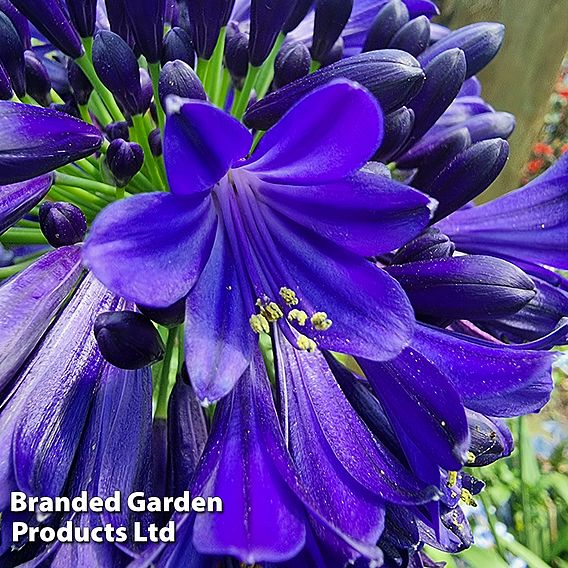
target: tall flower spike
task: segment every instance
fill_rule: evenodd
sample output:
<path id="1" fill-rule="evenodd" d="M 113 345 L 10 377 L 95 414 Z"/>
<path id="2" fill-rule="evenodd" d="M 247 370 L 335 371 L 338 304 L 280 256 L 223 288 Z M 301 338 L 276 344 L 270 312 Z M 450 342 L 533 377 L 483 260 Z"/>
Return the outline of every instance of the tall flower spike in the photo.
<path id="1" fill-rule="evenodd" d="M 15 7 L 56 47 L 66 54 L 75 59 L 81 57 L 84 52 L 79 35 L 70 21 L 65 9 L 59 0 L 11 0 Z"/>
<path id="2" fill-rule="evenodd" d="M 98 129 L 91 125 L 54 110 L 9 102 L 0 102 L 0 109 L 0 174 L 0 184 L 12 183 L 29 179 L 51 171 L 61 166 L 90 155 L 101 147 L 102 137 Z"/>

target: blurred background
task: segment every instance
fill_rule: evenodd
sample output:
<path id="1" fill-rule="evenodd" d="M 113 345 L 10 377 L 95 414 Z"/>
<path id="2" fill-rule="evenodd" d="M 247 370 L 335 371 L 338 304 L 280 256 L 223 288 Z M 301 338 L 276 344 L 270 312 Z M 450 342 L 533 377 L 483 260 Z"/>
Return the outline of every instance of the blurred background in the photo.
<path id="1" fill-rule="evenodd" d="M 486 489 L 477 500 L 477 507 L 466 507 L 474 528 L 476 545 L 464 553 L 450 557 L 429 548 L 428 552 L 435 560 L 447 562 L 447 568 L 568 568 L 568 349 L 560 352 L 555 373 L 556 388 L 551 403 L 539 414 L 511 421 L 510 426 L 515 437 L 516 449 L 510 458 L 485 468 L 470 471 L 486 483 Z M 515 114 L 517 121 L 516 131 L 510 139 L 510 159 L 503 173 L 481 199 L 488 200 L 519 187 L 543 171 L 568 150 L 568 0 L 438 0 L 441 14 L 437 21 L 454 29 L 474 22 L 495 21 L 506 24 L 505 44 L 496 58 L 479 76 L 483 86 L 483 96 L 494 108 Z"/>

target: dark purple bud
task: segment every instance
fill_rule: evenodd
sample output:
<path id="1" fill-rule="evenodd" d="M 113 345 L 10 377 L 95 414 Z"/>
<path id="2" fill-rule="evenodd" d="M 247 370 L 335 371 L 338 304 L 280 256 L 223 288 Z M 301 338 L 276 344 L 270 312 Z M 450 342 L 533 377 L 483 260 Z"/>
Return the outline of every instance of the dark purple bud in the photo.
<path id="1" fill-rule="evenodd" d="M 93 46 L 93 63 L 98 76 L 103 83 L 112 93 L 127 112 L 134 115 L 139 113 L 139 107 L 141 96 L 140 75 L 138 63 L 135 54 L 125 41 L 118 35 L 110 31 L 102 30 L 95 35 Z"/>
<path id="2" fill-rule="evenodd" d="M 51 103 L 50 108 L 66 114 L 75 118 L 81 118 L 80 112 L 76 100 L 72 97 L 63 103 Z"/>
<path id="3" fill-rule="evenodd" d="M 396 160 L 398 168 L 405 169 L 421 168 L 412 180 L 418 186 L 426 186 L 432 178 L 456 156 L 461 152 L 470 146 L 472 142 L 471 137 L 467 128 L 463 127 L 446 132 L 443 132 L 423 138 L 412 148 L 400 158 Z"/>
<path id="4" fill-rule="evenodd" d="M 285 23 L 291 14 L 295 4 L 289 0 L 251 0 L 250 40 L 249 41 L 249 57 L 251 65 L 255 67 L 260 67 L 268 57 L 273 48 L 277 37 L 282 30 Z"/>
<path id="5" fill-rule="evenodd" d="M 341 36 L 335 43 L 331 49 L 323 56 L 319 62 L 321 67 L 325 67 L 330 65 L 339 61 L 343 58 L 344 52 L 344 41 Z"/>
<path id="6" fill-rule="evenodd" d="M 55 203 L 46 201 L 39 207 L 39 220 L 41 230 L 50 245 L 56 248 L 63 246 L 69 246 L 83 241 L 87 230 L 87 222 L 84 214 L 79 208 L 72 204 L 65 202 L 57 202 Z"/>
<path id="7" fill-rule="evenodd" d="M 477 255 L 466 255 L 454 257 L 414 262 L 399 265 L 390 265 L 384 269 L 401 284 L 417 314 L 422 317 L 476 320 L 488 320 L 512 314 L 524 307 L 536 294 L 534 283 L 524 272 L 511 263 L 493 257 Z"/>
<path id="8" fill-rule="evenodd" d="M 67 75 L 70 86 L 78 104 L 84 106 L 88 104 L 93 88 L 91 83 L 82 70 L 72 59 L 68 59 L 67 64 Z"/>
<path id="9" fill-rule="evenodd" d="M 146 58 L 149 63 L 159 63 L 162 52 L 164 29 L 165 0 L 138 0 L 134 2 L 131 0 L 125 0 L 124 5 L 128 16 L 129 24 L 134 36 L 137 47 Z"/>
<path id="10" fill-rule="evenodd" d="M 321 61 L 333 47 L 335 43 L 340 36 L 351 15 L 353 7 L 353 0 L 319 0 L 315 12 L 314 28 L 312 45 L 311 50 L 312 58 L 316 61 Z"/>
<path id="11" fill-rule="evenodd" d="M 185 298 L 182 298 L 174 304 L 165 308 L 157 308 L 139 305 L 137 305 L 138 309 L 145 315 L 153 321 L 161 325 L 168 327 L 175 327 L 182 324 L 185 320 Z"/>
<path id="12" fill-rule="evenodd" d="M 105 133 L 107 138 L 111 141 L 118 139 L 129 140 L 129 129 L 128 124 L 125 120 L 120 122 L 115 122 L 110 124 L 105 127 Z"/>
<path id="13" fill-rule="evenodd" d="M 165 348 L 159 333 L 149 319 L 142 314 L 132 311 L 121 311 L 117 312 L 103 312 L 98 315 L 94 324 L 94 334 L 101 353 L 105 360 L 119 368 L 132 370 L 142 368 L 153 364 L 162 359 L 165 353 Z"/>
<path id="14" fill-rule="evenodd" d="M 472 142 L 476 142 L 492 138 L 499 138 L 508 139 L 514 130 L 515 126 L 515 118 L 512 114 L 505 112 L 492 112 L 490 113 L 485 113 L 471 117 L 463 125 L 471 135 Z"/>
<path id="15" fill-rule="evenodd" d="M 434 44 L 421 54 L 418 59 L 424 67 L 436 57 L 445 51 L 456 48 L 461 49 L 465 54 L 467 66 L 466 78 L 473 76 L 486 66 L 495 56 L 499 50 L 503 41 L 504 33 L 504 25 L 497 23 L 482 23 L 468 25 L 453 32 Z"/>
<path id="16" fill-rule="evenodd" d="M 501 139 L 491 139 L 474 144 L 456 156 L 433 180 L 427 187 L 417 187 L 421 190 L 435 198 L 439 203 L 433 217 L 433 222 L 437 222 L 442 218 L 455 211 L 482 193 L 497 177 L 503 168 L 508 157 L 509 149 L 508 143 Z"/>
<path id="17" fill-rule="evenodd" d="M 31 38 L 28 20 L 16 9 L 10 0 L 0 0 L 0 11 L 10 18 L 11 21 L 18 33 L 25 49 L 31 49 Z"/>
<path id="18" fill-rule="evenodd" d="M 312 6 L 315 0 L 296 0 L 294 4 L 294 8 L 283 25 L 282 30 L 285 34 L 287 34 L 295 29 L 304 20 Z"/>
<path id="19" fill-rule="evenodd" d="M 43 106 L 48 106 L 51 101 L 50 93 L 51 87 L 51 81 L 43 63 L 35 56 L 34 52 L 27 49 L 24 53 L 26 81 L 26 90 L 35 100 Z"/>
<path id="20" fill-rule="evenodd" d="M 153 87 L 152 80 L 148 72 L 143 68 L 139 68 L 140 78 L 140 83 L 141 93 L 140 98 L 138 102 L 138 114 L 144 115 L 149 109 L 151 105 L 154 93 L 153 92 Z"/>
<path id="21" fill-rule="evenodd" d="M 467 464 L 476 467 L 485 466 L 511 454 L 514 447 L 514 443 L 512 435 L 504 421 L 497 418 L 489 418 L 481 414 L 467 409 L 467 416 L 471 439 L 469 451 L 475 456 L 475 462 Z"/>
<path id="22" fill-rule="evenodd" d="M 465 79 L 466 69 L 466 60 L 463 52 L 458 49 L 453 49 L 444 52 L 429 62 L 424 68 L 426 79 L 425 85 L 409 105 L 415 112 L 415 123 L 410 142 L 418 139 L 429 130 L 442 115 L 456 97 Z"/>
<path id="23" fill-rule="evenodd" d="M 106 9 L 111 31 L 121 36 L 133 50 L 135 42 L 133 34 L 129 24 L 125 6 L 125 0 L 105 0 Z"/>
<path id="24" fill-rule="evenodd" d="M 163 154 L 162 139 L 162 135 L 160 129 L 156 128 L 149 134 L 148 139 L 149 145 L 151 152 L 154 157 L 159 157 Z"/>
<path id="25" fill-rule="evenodd" d="M 132 142 L 128 142 L 122 139 L 116 139 L 111 142 L 107 150 L 106 157 L 106 163 L 115 180 L 118 187 L 125 187 L 130 181 L 141 169 L 144 161 L 144 152 L 139 144 Z"/>
<path id="26" fill-rule="evenodd" d="M 11 82 L 9 76 L 0 62 L 0 100 L 10 100 L 13 96 L 13 92 Z"/>
<path id="27" fill-rule="evenodd" d="M 68 10 L 71 21 L 79 33 L 82 38 L 92 37 L 95 28 L 97 0 L 66 0 Z"/>
<path id="28" fill-rule="evenodd" d="M 360 54 L 340 61 L 293 82 L 265 97 L 249 109 L 245 115 L 245 122 L 251 129 L 266 130 L 272 126 L 297 102 L 313 90 L 338 78 L 345 78 L 359 83 L 369 90 L 378 100 L 383 110 L 387 114 L 407 104 L 421 90 L 425 77 L 417 60 L 407 53 L 396 50 L 383 50 Z"/>
<path id="29" fill-rule="evenodd" d="M 70 21 L 63 3 L 58 0 L 11 0 L 13 5 L 58 49 L 67 55 L 75 59 L 81 57 L 84 52 L 80 37 Z"/>
<path id="30" fill-rule="evenodd" d="M 228 23 L 235 1 L 233 0 L 186 0 L 186 4 L 189 12 L 189 18 L 192 29 L 192 37 L 195 50 L 200 58 L 207 60 L 211 58 L 219 37 L 220 31 Z"/>
<path id="31" fill-rule="evenodd" d="M 428 47 L 430 40 L 430 20 L 425 16 L 421 16 L 410 21 L 401 28 L 391 40 L 388 47 L 394 49 L 399 49 L 416 56 L 423 52 Z"/>
<path id="32" fill-rule="evenodd" d="M 190 35 L 182 28 L 178 27 L 174 27 L 165 36 L 161 60 L 162 65 L 165 65 L 168 61 L 182 60 L 193 68 L 195 64 L 195 52 Z"/>
<path id="33" fill-rule="evenodd" d="M 161 103 L 165 108 L 165 101 L 168 96 L 172 95 L 176 95 L 182 98 L 193 99 L 206 100 L 207 96 L 199 78 L 192 68 L 186 63 L 182 61 L 173 61 L 166 64 L 161 71 L 159 81 L 159 86 L 158 90 Z"/>
<path id="34" fill-rule="evenodd" d="M 19 97 L 26 95 L 25 67 L 24 56 L 24 48 L 18 32 L 7 15 L 0 11 L 0 62 L 10 79 L 14 92 Z"/>
<path id="35" fill-rule="evenodd" d="M 248 34 L 238 30 L 227 37 L 225 51 L 225 64 L 232 77 L 237 81 L 243 80 L 246 76 L 248 71 L 249 59 L 248 49 L 249 43 L 249 38 Z"/>
<path id="36" fill-rule="evenodd" d="M 415 262 L 425 260 L 432 260 L 451 257 L 455 250 L 455 245 L 448 237 L 436 228 L 428 228 L 420 235 L 399 249 L 392 260 L 392 264 L 404 264 L 410 262 Z"/>
<path id="37" fill-rule="evenodd" d="M 384 124 L 384 131 L 383 140 L 375 156 L 376 160 L 386 162 L 390 160 L 405 143 L 408 139 L 413 128 L 414 122 L 414 111 L 405 107 L 396 110 L 385 117 Z"/>
<path id="38" fill-rule="evenodd" d="M 274 68 L 274 84 L 277 89 L 286 85 L 309 74 L 312 59 L 309 50 L 303 42 L 295 41 L 284 43 L 276 58 Z"/>
<path id="39" fill-rule="evenodd" d="M 364 52 L 387 48 L 390 42 L 395 35 L 409 20 L 409 13 L 407 8 L 402 0 L 390 0 L 378 13 L 369 30 L 363 49 Z"/>

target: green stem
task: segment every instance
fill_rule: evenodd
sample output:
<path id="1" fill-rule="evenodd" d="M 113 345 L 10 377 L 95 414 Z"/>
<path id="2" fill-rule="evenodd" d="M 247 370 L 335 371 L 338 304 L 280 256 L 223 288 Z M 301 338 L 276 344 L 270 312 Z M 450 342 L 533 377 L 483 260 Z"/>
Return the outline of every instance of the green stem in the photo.
<path id="1" fill-rule="evenodd" d="M 158 389 L 158 397 L 156 405 L 156 410 L 155 417 L 158 418 L 167 419 L 169 395 L 170 391 L 170 375 L 172 359 L 178 333 L 178 327 L 167 330 L 168 332 L 165 356 L 162 365 L 160 379 Z"/>
<path id="2" fill-rule="evenodd" d="M 89 191 L 89 190 L 113 197 L 115 194 L 115 187 L 95 180 L 72 176 L 65 173 L 57 172 L 56 173 L 55 183 L 59 185 L 65 185 L 80 188 Z"/>
<path id="3" fill-rule="evenodd" d="M 506 554 L 501 544 L 497 530 L 494 514 L 490 509 L 493 509 L 494 507 L 493 503 L 490 497 L 487 493 L 487 491 L 482 491 L 478 496 L 482 503 L 485 510 L 486 516 L 489 526 L 491 532 L 498 552 L 501 557 L 505 560 L 507 560 Z"/>
<path id="4" fill-rule="evenodd" d="M 78 160 L 74 163 L 78 166 L 92 177 L 95 178 L 99 178 L 100 174 L 99 168 L 86 158 Z"/>
<path id="5" fill-rule="evenodd" d="M 153 189 L 159 190 L 162 184 L 161 182 L 160 175 L 150 148 L 144 119 L 141 115 L 135 115 L 132 117 L 133 125 L 133 130 L 137 141 L 143 149 L 144 153 L 144 165 L 150 177 L 150 180 L 157 186 Z"/>
<path id="6" fill-rule="evenodd" d="M 241 120 L 246 110 L 250 97 L 262 68 L 249 65 L 248 73 L 241 91 L 236 93 L 235 98 L 231 112 L 235 118 Z"/>
<path id="7" fill-rule="evenodd" d="M 262 99 L 265 96 L 269 89 L 274 77 L 274 64 L 278 53 L 285 39 L 285 34 L 280 33 L 267 59 L 263 64 L 261 69 L 262 69 L 260 76 L 257 82 L 256 92 L 258 100 Z"/>
<path id="8" fill-rule="evenodd" d="M 51 97 L 53 101 L 54 102 L 60 104 L 64 104 L 65 101 L 64 101 L 54 89 L 51 89 L 50 92 Z"/>
<path id="9" fill-rule="evenodd" d="M 123 121 L 124 117 L 111 92 L 106 87 L 99 78 L 94 68 L 92 61 L 92 52 L 93 38 L 84 38 L 83 43 L 85 50 L 85 54 L 75 60 L 87 77 L 101 98 L 104 104 L 112 116 L 114 121 Z"/>
<path id="10" fill-rule="evenodd" d="M 91 192 L 78 187 L 57 184 L 54 188 L 62 195 L 66 197 L 64 198 L 72 202 L 76 202 L 80 204 L 89 204 L 90 207 L 95 208 L 99 210 L 107 206 L 111 200 L 107 199 L 106 200 L 96 195 Z"/>
<path id="11" fill-rule="evenodd" d="M 158 125 L 161 131 L 163 132 L 165 121 L 165 114 L 159 96 L 158 86 L 159 82 L 160 70 L 160 63 L 150 63 L 148 66 L 150 74 L 152 81 L 154 96 L 158 120 Z"/>
<path id="12" fill-rule="evenodd" d="M 206 78 L 209 62 L 210 61 L 200 58 L 198 58 L 196 72 L 202 83 L 203 85 L 204 83 Z"/>
<path id="13" fill-rule="evenodd" d="M 232 81 L 231 75 L 228 70 L 224 68 L 222 72 L 222 81 L 221 88 L 217 102 L 217 106 L 218 106 L 222 109 L 226 108 L 225 107 L 228 94 Z"/>
<path id="14" fill-rule="evenodd" d="M 89 105 L 92 111 L 95 115 L 97 119 L 102 125 L 106 125 L 112 123 L 113 119 L 103 102 L 99 95 L 96 91 L 93 91 L 89 99 Z"/>
<path id="15" fill-rule="evenodd" d="M 10 266 L 4 267 L 0 267 L 0 280 L 8 278 L 17 274 L 35 262 L 37 256 L 35 257 L 18 263 Z"/>
<path id="16" fill-rule="evenodd" d="M 124 198 L 125 196 L 125 189 L 126 188 L 117 186 L 115 190 L 116 199 L 119 200 Z"/>
<path id="17" fill-rule="evenodd" d="M 88 109 L 89 108 L 85 105 L 78 105 L 79 109 L 80 115 L 83 121 L 88 123 L 92 123 L 92 122 Z"/>
<path id="18" fill-rule="evenodd" d="M 25 93 L 20 99 L 21 102 L 32 106 L 41 106 L 38 102 L 29 95 Z"/>
<path id="19" fill-rule="evenodd" d="M 23 228 L 13 227 L 4 232 L 0 238 L 0 242 L 4 244 L 48 244 L 46 239 L 40 229 Z"/>
<path id="20" fill-rule="evenodd" d="M 213 104 L 218 104 L 218 100 L 221 89 L 221 74 L 223 66 L 223 58 L 225 46 L 226 34 L 226 27 L 223 27 L 220 31 L 219 37 L 208 67 L 205 85 L 205 89 L 209 96 L 210 100 Z"/>
<path id="21" fill-rule="evenodd" d="M 94 218 L 100 211 L 101 207 L 98 207 L 76 195 L 70 195 L 65 192 L 65 190 L 53 185 L 48 194 L 48 198 L 55 201 L 69 201 L 80 207 L 88 218 Z"/>
<path id="22" fill-rule="evenodd" d="M 321 67 L 321 63 L 317 61 L 313 60 L 310 67 L 310 74 L 315 72 L 319 70 Z"/>
<path id="23" fill-rule="evenodd" d="M 35 229 L 39 229 L 39 225 L 37 221 L 33 221 L 23 218 L 18 221 L 16 226 L 18 227 Z"/>

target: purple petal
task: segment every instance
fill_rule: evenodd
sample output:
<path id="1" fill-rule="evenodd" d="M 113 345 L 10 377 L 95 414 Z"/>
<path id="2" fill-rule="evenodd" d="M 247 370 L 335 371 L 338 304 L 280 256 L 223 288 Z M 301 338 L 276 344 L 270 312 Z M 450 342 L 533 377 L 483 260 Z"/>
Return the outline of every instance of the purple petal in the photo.
<path id="1" fill-rule="evenodd" d="M 53 182 L 53 175 L 45 175 L 28 181 L 0 187 L 0 234 L 20 219 L 36 205 L 37 205 L 50 189 Z"/>
<path id="2" fill-rule="evenodd" d="M 525 306 L 536 294 L 534 283 L 524 272 L 511 263 L 493 257 L 472 255 L 421 261 L 398 265 L 392 265 L 386 268 L 387 272 L 397 279 L 404 289 L 417 313 L 423 316 L 438 317 L 453 319 L 468 319 L 487 320 L 513 314 Z"/>
<path id="3" fill-rule="evenodd" d="M 518 258 L 561 268 L 568 268 L 568 249 L 566 245 L 568 238 L 568 202 L 566 198 L 568 189 L 568 155 L 565 155 L 551 168 L 544 174 L 523 187 L 484 205 L 457 212 L 440 224 L 440 228 L 451 237 L 460 250 L 477 253 L 481 252 Z"/>
<path id="4" fill-rule="evenodd" d="M 448 377 L 459 391 L 466 406 L 471 409 L 490 416 L 510 417 L 538 411 L 545 405 L 549 398 L 552 387 L 551 368 L 554 354 L 543 351 L 516 350 L 500 344 L 494 344 L 424 326 L 418 324 L 413 341 L 413 347 Z"/>
<path id="5" fill-rule="evenodd" d="M 407 299 L 397 283 L 384 272 L 359 257 L 316 234 L 265 208 L 267 221 L 275 244 L 284 265 L 297 285 L 292 287 L 298 291 L 298 297 L 308 305 L 311 313 L 322 310 L 326 312 L 334 324 L 326 331 L 315 331 L 310 334 L 322 348 L 380 360 L 390 359 L 404 347 L 410 338 L 414 319 Z"/>
<path id="6" fill-rule="evenodd" d="M 276 184 L 261 184 L 258 189 L 259 197 L 273 209 L 309 229 L 363 256 L 372 256 L 394 250 L 417 235 L 430 221 L 430 200 L 423 194 L 393 180 L 363 171 L 341 181 L 319 186 L 288 186 Z"/>
<path id="7" fill-rule="evenodd" d="M 72 466 L 87 415 L 90 400 L 95 388 L 102 360 L 92 332 L 93 322 L 98 312 L 116 308 L 116 298 L 91 276 L 87 277 L 22 372 L 18 384 L 0 414 L 0 429 L 7 440 L 13 440 L 0 448 L 0 511 L 8 506 L 10 491 L 17 488 L 31 495 L 54 497 L 61 494 Z"/>
<path id="8" fill-rule="evenodd" d="M 324 183 L 340 179 L 356 171 L 367 162 L 379 146 L 383 132 L 383 121 L 381 112 L 377 103 L 366 90 L 355 84 L 344 80 L 339 80 L 313 91 L 299 102 L 272 128 L 265 134 L 251 158 L 244 167 L 266 181 L 275 183 L 308 184 Z"/>
<path id="9" fill-rule="evenodd" d="M 408 139 L 412 131 L 414 124 L 414 111 L 405 107 L 403 107 L 395 111 L 385 117 L 383 142 L 373 159 L 386 163 L 390 161 L 403 146 Z"/>
<path id="10" fill-rule="evenodd" d="M 252 136 L 238 121 L 221 110 L 203 101 L 182 99 L 175 97 L 169 97 L 166 103 L 167 119 L 164 138 L 164 157 L 168 179 L 172 193 L 180 195 L 187 195 L 209 189 L 217 183 L 237 161 L 248 153 L 252 143 Z"/>
<path id="11" fill-rule="evenodd" d="M 248 321 L 253 312 L 244 303 L 245 292 L 241 287 L 241 279 L 223 227 L 219 222 L 215 243 L 209 260 L 195 286 L 189 294 L 186 305 L 185 343 L 186 365 L 197 396 L 201 401 L 214 402 L 226 395 L 230 391 L 249 365 L 255 339 Z"/>
<path id="12" fill-rule="evenodd" d="M 447 376 L 432 364 L 414 348 L 406 348 L 397 358 L 385 363 L 379 363 L 361 360 L 360 364 L 390 420 L 397 431 L 397 427 L 432 460 L 442 467 L 452 470 L 460 469 L 466 461 L 465 457 L 469 444 L 469 433 L 464 409 L 459 395 Z M 404 416 L 400 415 L 400 408 L 404 408 Z"/>
<path id="13" fill-rule="evenodd" d="M 224 502 L 224 512 L 197 516 L 194 527 L 193 542 L 198 551 L 205 554 L 232 555 L 247 564 L 253 564 L 257 561 L 280 562 L 294 557 L 303 547 L 305 538 L 304 514 L 299 502 L 275 468 L 260 434 L 259 421 L 263 419 L 255 395 L 255 383 L 267 380 L 259 374 L 260 368 L 258 364 L 244 375 L 230 395 L 217 406 L 214 425 L 200 465 L 201 472 L 193 491 L 205 497 L 218 495 Z"/>
<path id="14" fill-rule="evenodd" d="M 425 491 L 424 485 L 417 481 L 390 452 L 387 448 L 374 438 L 345 397 L 321 353 L 310 354 L 296 350 L 282 337 L 277 358 L 283 397 L 289 397 L 285 409 L 289 413 L 290 429 L 304 430 L 310 433 L 307 440 L 296 440 L 297 448 L 290 444 L 293 457 L 297 451 L 301 474 L 309 477 L 313 491 L 329 491 L 332 498 L 337 498 L 336 483 L 325 487 L 321 477 L 305 462 L 306 456 L 313 456 L 314 461 L 318 462 L 322 453 L 321 463 L 326 461 L 347 486 L 354 486 L 358 483 L 367 491 L 387 501 L 402 504 L 420 503 L 432 496 Z M 363 496 L 366 492 L 362 491 L 361 502 L 368 501 Z M 354 510 L 357 517 L 361 516 L 361 511 Z M 321 482 L 314 484 L 314 480 L 319 478 Z M 282 382 L 287 383 L 286 389 L 282 387 Z M 346 472 L 351 478 L 345 477 Z"/>
<path id="15" fill-rule="evenodd" d="M 97 128 L 62 112 L 37 106 L 26 105 L 18 103 L 1 101 L 0 109 L 0 184 L 10 184 L 30 179 L 51 171 L 61 166 L 90 155 L 98 149 L 102 142 L 102 137 Z"/>
<path id="16" fill-rule="evenodd" d="M 110 205 L 96 219 L 83 249 L 83 260 L 101 282 L 122 296 L 144 305 L 156 307 L 168 307 L 187 294 L 198 278 L 209 257 L 215 233 L 216 219 L 210 199 L 202 194 L 189 197 L 178 197 L 164 192 L 137 196 Z"/>
<path id="17" fill-rule="evenodd" d="M 80 248 L 76 247 L 63 247 L 45 255 L 21 273 L 0 287 L 0 391 L 4 389 L 20 366 L 28 356 L 50 324 L 52 319 L 69 293 L 73 288 L 81 272 Z"/>

